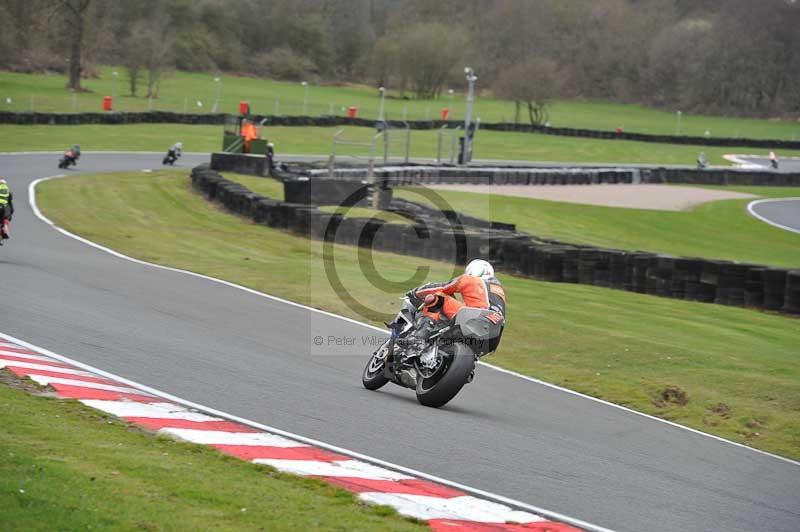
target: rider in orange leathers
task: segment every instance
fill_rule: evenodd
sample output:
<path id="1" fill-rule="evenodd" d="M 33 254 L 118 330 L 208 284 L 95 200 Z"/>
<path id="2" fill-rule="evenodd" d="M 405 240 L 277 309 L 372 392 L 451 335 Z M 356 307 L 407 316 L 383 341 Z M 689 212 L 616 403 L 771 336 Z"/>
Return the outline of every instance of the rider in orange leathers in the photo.
<path id="1" fill-rule="evenodd" d="M 425 338 L 436 321 L 443 319 L 452 319 L 462 307 L 468 307 L 493 310 L 495 318 L 502 324 L 505 319 L 505 292 L 500 282 L 494 275 L 494 269 L 487 261 L 476 259 L 468 264 L 463 275 L 444 283 L 430 283 L 419 287 L 409 292 L 408 296 L 416 306 L 423 306 L 423 314 L 427 320 L 419 328 L 418 336 Z M 462 302 L 455 298 L 454 294 L 461 294 Z"/>

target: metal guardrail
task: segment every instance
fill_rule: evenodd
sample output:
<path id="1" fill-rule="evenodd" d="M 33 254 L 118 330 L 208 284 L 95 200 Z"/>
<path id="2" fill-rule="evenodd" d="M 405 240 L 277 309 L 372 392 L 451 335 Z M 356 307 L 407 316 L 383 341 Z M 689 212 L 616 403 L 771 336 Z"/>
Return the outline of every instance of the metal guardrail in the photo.
<path id="1" fill-rule="evenodd" d="M 359 142 L 342 138 L 345 130 L 341 129 L 334 132 L 331 156 L 329 158 L 328 165 L 329 177 L 334 178 L 337 157 L 343 156 L 337 152 L 340 146 L 349 146 L 362 148 L 366 148 L 370 151 L 366 157 L 368 165 L 368 179 L 374 180 L 374 163 L 376 155 L 376 147 L 378 139 L 384 134 L 382 131 L 373 136 L 370 142 Z M 364 156 L 350 154 L 346 156 L 356 159 L 363 159 Z"/>
<path id="2" fill-rule="evenodd" d="M 455 164 L 456 160 L 458 132 L 462 129 L 460 125 L 452 129 L 448 128 L 447 123 L 438 130 L 437 148 L 436 165 L 442 165 L 442 156 L 443 138 L 449 131 L 451 136 L 450 143 L 449 165 Z"/>

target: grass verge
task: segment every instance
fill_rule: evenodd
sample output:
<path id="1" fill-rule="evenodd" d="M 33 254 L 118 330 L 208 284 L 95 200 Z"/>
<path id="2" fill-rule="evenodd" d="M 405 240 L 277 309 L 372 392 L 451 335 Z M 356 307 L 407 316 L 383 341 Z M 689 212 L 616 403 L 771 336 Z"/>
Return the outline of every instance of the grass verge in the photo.
<path id="1" fill-rule="evenodd" d="M 423 530 L 421 526 L 397 515 L 389 508 L 362 505 L 352 494 L 317 481 L 278 473 L 271 468 L 248 463 L 203 446 L 183 443 L 144 432 L 129 424 L 84 406 L 78 402 L 31 396 L 21 385 L 29 391 L 35 389 L 31 381 L 20 381 L 0 370 L 0 502 L 0 521 L 4 530 L 179 530 Z"/>
<path id="2" fill-rule="evenodd" d="M 101 67 L 97 79 L 84 80 L 83 85 L 89 92 L 74 95 L 65 89 L 67 78 L 59 74 L 37 75 L 0 72 L 0 110 L 29 111 L 31 95 L 36 111 L 63 112 L 81 111 L 100 112 L 103 95 L 116 95 L 114 109 L 128 111 L 146 111 L 150 105 L 154 110 L 201 113 L 213 110 L 217 88 L 213 75 L 204 73 L 176 72 L 163 78 L 160 85 L 160 97 L 149 102 L 145 97 L 129 98 L 123 68 Z M 626 131 L 660 134 L 703 136 L 707 130 L 710 136 L 782 139 L 800 138 L 800 124 L 791 121 L 749 119 L 683 114 L 679 121 L 675 110 L 660 110 L 644 106 L 582 101 L 557 101 L 550 110 L 550 122 L 553 127 L 573 127 L 611 131 L 620 126 Z M 240 99 L 249 101 L 254 112 L 261 114 L 310 115 L 334 114 L 343 115 L 349 106 L 358 106 L 360 116 L 376 118 L 380 107 L 380 95 L 376 88 L 360 85 L 330 86 L 310 85 L 307 94 L 299 83 L 284 82 L 240 76 L 222 75 L 220 110 L 230 113 L 237 112 Z M 453 87 L 456 91 L 455 97 L 436 100 L 403 99 L 390 86 L 385 103 L 386 117 L 400 120 L 404 115 L 413 120 L 438 118 L 441 108 L 451 108 L 451 120 L 463 120 L 465 103 L 462 87 Z M 513 121 L 514 103 L 479 95 L 474 112 L 485 122 Z M 120 72 L 119 80 L 112 74 L 116 70 Z"/>
<path id="3" fill-rule="evenodd" d="M 509 299 L 509 324 L 500 350 L 488 360 L 492 363 L 750 445 L 795 458 L 800 458 L 800 330 L 797 319 L 737 308 L 674 300 L 589 286 L 548 283 L 502 275 Z M 223 212 L 192 191 L 185 170 L 158 171 L 143 178 L 141 173 L 78 176 L 42 183 L 37 192 L 39 207 L 57 224 L 94 241 L 140 259 L 182 268 L 233 281 L 272 294 L 360 320 L 327 282 L 321 270 L 322 244 L 262 226 Z M 361 301 L 368 301 L 381 313 L 391 314 L 397 310 L 396 294 L 388 294 L 365 281 L 358 262 L 360 249 L 336 246 L 336 268 L 345 287 Z M 375 268 L 393 282 L 411 278 L 418 266 L 430 267 L 429 279 L 445 279 L 453 273 L 452 265 L 383 253 L 373 253 Z M 76 217 L 74 204 L 84 206 Z M 376 324 L 382 315 L 368 316 Z"/>
<path id="4" fill-rule="evenodd" d="M 440 190 L 436 191 L 457 211 L 488 219 L 518 224 L 517 229 L 542 237 L 556 239 L 571 243 L 581 243 L 613 248 L 659 252 L 679 256 L 725 259 L 794 268 L 800 267 L 800 235 L 771 226 L 749 215 L 745 207 L 751 200 L 723 200 L 706 203 L 687 211 L 665 211 L 597 206 L 488 194 Z M 800 197 L 800 188 L 782 187 L 723 187 L 732 190 L 768 197 Z M 422 197 L 411 190 L 398 189 L 394 194 L 415 201 L 422 201 Z"/>
<path id="5" fill-rule="evenodd" d="M 476 138 L 474 158 L 535 161 L 617 164 L 637 164 L 693 165 L 699 153 L 704 151 L 712 164 L 729 166 L 729 162 L 723 159 L 724 154 L 742 152 L 742 148 L 722 148 L 648 143 L 616 140 L 585 139 L 534 134 L 490 131 L 479 131 Z M 132 125 L 30 126 L 0 125 L 0 145 L 3 151 L 50 150 L 62 150 L 75 143 L 80 144 L 84 151 L 137 150 L 164 151 L 178 140 L 183 141 L 185 151 L 205 152 L 220 151 L 222 146 L 222 126 L 191 126 L 176 124 L 136 124 Z M 309 154 L 322 155 L 331 153 L 334 132 L 341 128 L 301 127 L 281 127 L 266 127 L 264 135 L 275 142 L 278 160 L 282 154 Z M 410 153 L 412 158 L 432 158 L 436 157 L 437 131 L 412 131 Z M 375 132 L 372 128 L 345 127 L 344 138 L 361 142 L 370 142 Z M 362 163 L 368 154 L 368 149 L 341 146 L 337 150 L 339 155 L 360 155 Z M 780 156 L 800 156 L 800 152 L 781 151 Z M 396 156 L 403 155 L 398 144 L 391 153 Z M 759 150 L 745 149 L 749 153 Z"/>

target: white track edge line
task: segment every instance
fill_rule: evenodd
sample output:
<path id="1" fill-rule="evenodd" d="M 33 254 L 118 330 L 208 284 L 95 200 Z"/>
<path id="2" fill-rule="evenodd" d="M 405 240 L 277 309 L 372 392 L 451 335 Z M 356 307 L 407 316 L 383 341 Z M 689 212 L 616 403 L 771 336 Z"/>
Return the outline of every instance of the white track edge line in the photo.
<path id="1" fill-rule="evenodd" d="M 343 316 L 284 299 L 224 280 L 189 271 L 162 265 L 151 263 L 130 257 L 81 237 L 59 227 L 41 213 L 36 204 L 35 195 L 35 188 L 38 183 L 53 179 L 63 177 L 63 175 L 57 175 L 34 180 L 29 186 L 29 203 L 36 216 L 56 230 L 69 237 L 106 252 L 114 256 L 139 264 L 174 272 L 186 274 L 242 290 L 248 293 L 345 321 L 381 332 L 386 333 L 384 329 Z M 625 407 L 605 400 L 594 397 L 506 369 L 485 362 L 479 361 L 481 365 L 512 376 L 608 406 L 677 428 L 681 429 L 766 456 L 784 461 L 800 467 L 800 462 L 782 456 L 758 449 L 699 430 Z"/>
<path id="2" fill-rule="evenodd" d="M 280 436 L 366 462 L 467 492 L 493 501 L 531 512 L 550 519 L 563 522 L 593 532 L 614 532 L 613 530 L 519 501 L 489 492 L 474 488 L 389 462 L 280 429 L 253 421 L 219 410 L 186 400 L 92 366 L 53 352 L 7 334 L 0 332 L 0 337 L 18 344 L 44 355 L 136 388 L 171 402 L 185 406 L 207 414 L 227 419 Z"/>
<path id="3" fill-rule="evenodd" d="M 800 230 L 777 223 L 755 212 L 754 207 L 759 204 L 786 201 L 800 201 L 800 197 L 789 197 L 785 198 L 774 198 L 757 200 L 750 202 L 747 206 L 748 213 L 761 221 L 778 228 L 795 233 L 800 234 Z"/>
<path id="4" fill-rule="evenodd" d="M 722 157 L 729 161 L 738 165 L 744 169 L 768 169 L 767 165 L 763 165 L 744 159 L 740 158 L 745 156 L 743 155 L 727 154 Z"/>

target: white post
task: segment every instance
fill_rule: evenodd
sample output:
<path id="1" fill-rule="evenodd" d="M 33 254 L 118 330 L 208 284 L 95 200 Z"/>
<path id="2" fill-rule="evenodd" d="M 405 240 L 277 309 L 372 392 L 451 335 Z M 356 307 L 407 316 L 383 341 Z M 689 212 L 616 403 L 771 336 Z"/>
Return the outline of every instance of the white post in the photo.
<path id="1" fill-rule="evenodd" d="M 221 78 L 215 76 L 214 81 L 216 85 L 216 100 L 213 108 L 211 113 L 218 113 L 220 109 L 221 93 L 221 84 L 222 86 Z"/>
<path id="2" fill-rule="evenodd" d="M 304 88 L 304 95 L 302 113 L 303 116 L 307 116 L 307 110 L 308 88 L 308 82 L 304 81 L 300 83 Z"/>
<path id="3" fill-rule="evenodd" d="M 380 99 L 379 112 L 378 121 L 383 122 L 384 120 L 384 109 L 385 91 L 385 87 L 381 86 L 379 89 L 380 95 Z"/>
<path id="4" fill-rule="evenodd" d="M 478 79 L 471 67 L 465 67 L 464 70 L 468 84 L 468 91 L 466 105 L 464 128 L 464 147 L 462 157 L 462 162 L 466 164 L 471 161 L 472 147 L 472 138 L 470 134 L 470 126 L 472 118 L 474 99 L 474 89 L 475 81 Z"/>
<path id="5" fill-rule="evenodd" d="M 404 122 L 407 121 L 407 105 L 404 105 L 403 110 L 403 120 Z"/>
<path id="6" fill-rule="evenodd" d="M 455 115 L 453 107 L 454 99 L 454 92 L 453 88 L 448 90 L 449 100 L 449 107 L 450 119 L 454 119 Z"/>
<path id="7" fill-rule="evenodd" d="M 73 113 L 76 113 L 77 111 L 77 94 L 75 93 L 73 93 L 72 98 L 72 109 Z"/>
<path id="8" fill-rule="evenodd" d="M 149 96 L 148 99 L 148 112 L 152 111 L 152 96 Z"/>
<path id="9" fill-rule="evenodd" d="M 119 72 L 115 70 L 115 71 L 112 72 L 113 77 L 112 94 L 112 99 L 116 98 L 118 92 L 117 87 Z"/>
<path id="10" fill-rule="evenodd" d="M 280 100 L 276 99 L 275 104 L 275 114 L 277 117 L 280 113 L 280 106 L 279 101 Z"/>
<path id="11" fill-rule="evenodd" d="M 410 128 L 407 123 L 406 126 L 406 135 L 405 158 L 405 164 L 409 164 L 410 154 L 410 150 L 411 132 Z"/>
<path id="12" fill-rule="evenodd" d="M 442 140 L 443 132 L 446 127 L 446 125 L 441 127 L 438 132 L 437 147 L 436 163 L 437 165 L 441 164 L 441 160 Z"/>
<path id="13" fill-rule="evenodd" d="M 389 152 L 389 140 L 390 142 L 389 134 L 389 130 L 384 128 L 383 133 L 384 145 L 384 149 L 383 162 L 384 166 L 388 164 Z"/>
<path id="14" fill-rule="evenodd" d="M 681 127 L 681 123 L 682 111 L 678 110 L 676 114 L 676 135 L 680 135 Z"/>

